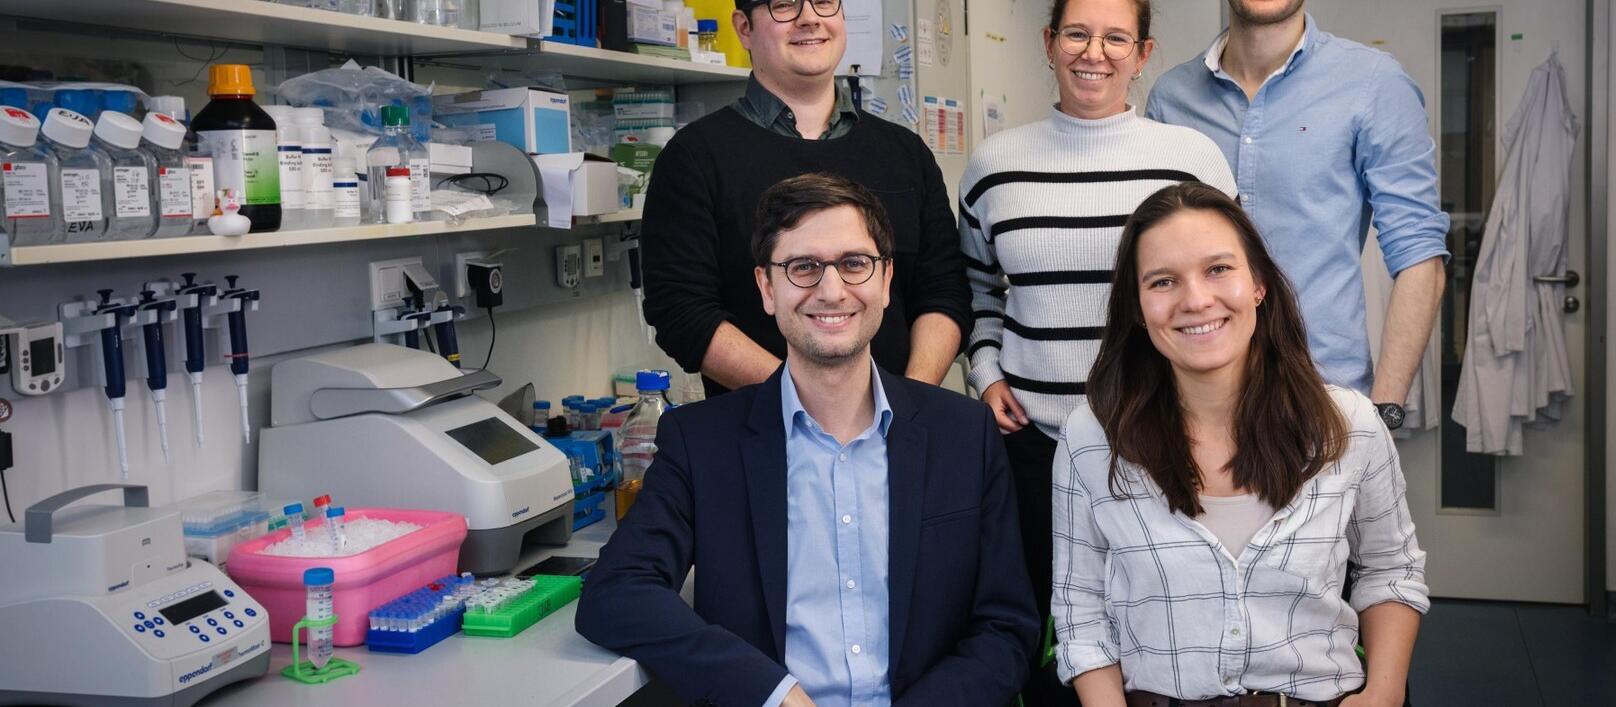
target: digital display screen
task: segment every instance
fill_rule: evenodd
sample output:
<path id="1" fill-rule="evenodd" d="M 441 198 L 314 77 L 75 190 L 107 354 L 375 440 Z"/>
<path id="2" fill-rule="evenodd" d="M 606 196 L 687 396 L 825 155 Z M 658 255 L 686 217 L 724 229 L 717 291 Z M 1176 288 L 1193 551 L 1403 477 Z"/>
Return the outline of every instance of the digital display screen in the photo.
<path id="1" fill-rule="evenodd" d="M 53 337 L 31 341 L 29 347 L 31 375 L 36 376 L 41 376 L 53 373 L 55 369 L 56 347 L 56 339 Z"/>
<path id="2" fill-rule="evenodd" d="M 209 591 L 194 597 L 160 609 L 158 610 L 170 624 L 177 626 L 184 622 L 217 608 L 225 606 L 228 602 L 217 591 Z"/>
<path id="3" fill-rule="evenodd" d="M 538 449 L 538 447 L 499 419 L 490 417 L 446 432 L 447 435 L 478 456 L 490 465 L 495 465 Z"/>

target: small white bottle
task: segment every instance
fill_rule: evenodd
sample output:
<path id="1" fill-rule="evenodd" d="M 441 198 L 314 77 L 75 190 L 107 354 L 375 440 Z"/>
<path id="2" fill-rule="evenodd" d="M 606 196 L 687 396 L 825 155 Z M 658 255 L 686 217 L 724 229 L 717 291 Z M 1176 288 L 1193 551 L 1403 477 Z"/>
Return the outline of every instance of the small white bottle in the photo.
<path id="1" fill-rule="evenodd" d="M 105 110 L 96 121 L 94 133 L 97 145 L 106 152 L 111 161 L 112 169 L 102 175 L 103 209 L 106 219 L 106 237 L 110 240 L 140 239 L 152 235 L 156 228 L 156 217 L 152 207 L 152 192 L 151 175 L 154 171 L 155 162 L 151 156 L 139 149 L 143 129 L 139 122 L 124 113 Z"/>
<path id="2" fill-rule="evenodd" d="M 54 193 L 50 186 L 59 169 L 56 157 L 44 146 L 36 142 L 41 123 L 23 108 L 0 105 L 0 163 L 3 167 L 0 177 L 3 182 L 0 201 L 0 227 L 9 234 L 12 246 L 48 244 L 56 230 L 56 215 L 60 213 L 59 194 Z"/>
<path id="3" fill-rule="evenodd" d="M 303 160 L 300 130 L 294 121 L 294 107 L 282 105 L 269 105 L 261 107 L 275 121 L 278 160 L 281 215 L 280 231 L 305 228 L 304 211 L 306 207 L 304 189 Z"/>
<path id="4" fill-rule="evenodd" d="M 334 168 L 330 130 L 323 125 L 324 111 L 320 107 L 295 108 L 292 113 L 294 123 L 298 130 L 301 142 L 304 212 L 304 228 L 324 228 L 332 225 L 335 198 L 334 189 Z"/>
<path id="5" fill-rule="evenodd" d="M 102 173 L 111 171 L 110 159 L 101 151 L 90 145 L 93 129 L 90 119 L 76 112 L 61 108 L 54 108 L 49 111 L 41 130 L 45 145 L 59 161 L 58 179 L 53 188 L 62 207 L 62 219 L 56 222 L 56 230 L 52 242 L 90 242 L 104 239 L 106 227 L 101 194 Z"/>
<path id="6" fill-rule="evenodd" d="M 407 167 L 395 166 L 386 169 L 384 190 L 386 222 L 390 224 L 408 223 L 414 221 L 414 212 L 412 206 L 411 170 Z"/>
<path id="7" fill-rule="evenodd" d="M 334 200 L 333 225 L 340 226 L 350 226 L 359 224 L 362 219 L 362 192 L 360 186 L 358 171 L 355 163 L 349 156 L 336 159 L 333 181 Z"/>
<path id="8" fill-rule="evenodd" d="M 153 186 L 153 205 L 157 218 L 156 238 L 188 235 L 191 231 L 193 208 L 190 175 L 182 151 L 186 130 L 178 121 L 163 113 L 150 111 L 142 122 L 144 149 L 151 157 L 154 163 L 151 178 Z"/>

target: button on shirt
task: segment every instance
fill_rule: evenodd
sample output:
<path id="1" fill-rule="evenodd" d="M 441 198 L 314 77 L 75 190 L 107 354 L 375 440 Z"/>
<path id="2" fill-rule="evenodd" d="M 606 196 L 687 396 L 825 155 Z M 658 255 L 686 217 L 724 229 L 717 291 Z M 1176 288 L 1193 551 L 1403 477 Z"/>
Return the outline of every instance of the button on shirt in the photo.
<path id="1" fill-rule="evenodd" d="M 1324 33 L 1307 15 L 1303 37 L 1284 66 L 1269 77 L 1251 100 L 1220 64 L 1228 34 L 1215 41 L 1204 57 L 1175 67 L 1155 84 L 1146 107 L 1148 118 L 1194 128 L 1216 141 L 1234 171 L 1239 197 L 1277 262 L 1297 289 L 1306 322 L 1312 354 L 1329 382 L 1368 392 L 1372 376 L 1360 258 L 1372 217 L 1386 265 L 1392 275 L 1433 257 L 1447 257 L 1445 241 L 1450 219 L 1439 208 L 1435 153 L 1421 91 L 1390 54 Z"/>
<path id="2" fill-rule="evenodd" d="M 888 636 L 889 500 L 886 436 L 893 415 L 872 360 L 870 370 L 876 414 L 871 426 L 845 446 L 822 428 L 804 409 L 787 365 L 781 378 L 783 423 L 786 431 L 787 475 L 787 587 L 785 665 L 789 673 L 764 705 L 778 705 L 792 686 L 799 683 L 819 707 L 889 705 L 891 701 Z"/>

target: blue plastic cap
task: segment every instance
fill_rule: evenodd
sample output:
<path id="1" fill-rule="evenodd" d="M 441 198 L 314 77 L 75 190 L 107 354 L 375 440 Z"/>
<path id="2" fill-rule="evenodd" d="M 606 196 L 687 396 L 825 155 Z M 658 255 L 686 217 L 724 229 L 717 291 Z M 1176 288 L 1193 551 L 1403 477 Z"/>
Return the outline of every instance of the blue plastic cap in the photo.
<path id="1" fill-rule="evenodd" d="M 295 514 L 303 514 L 303 508 L 301 503 L 294 503 L 284 506 L 283 511 L 284 514 L 289 516 Z"/>
<path id="2" fill-rule="evenodd" d="M 544 400 L 539 401 L 535 401 L 533 405 L 534 409 L 539 410 L 548 410 L 552 407 L 550 401 Z"/>
<path id="3" fill-rule="evenodd" d="M 24 109 L 28 108 L 27 94 L 26 89 L 20 88 L 5 88 L 0 90 L 0 105 L 4 105 Z"/>
<path id="4" fill-rule="evenodd" d="M 570 395 L 572 396 L 567 396 L 562 399 L 563 404 L 581 402 L 585 400 L 584 396 L 580 395 Z"/>
<path id="5" fill-rule="evenodd" d="M 327 509 L 325 517 L 332 518 L 345 516 L 345 507 L 332 507 Z"/>
<path id="6" fill-rule="evenodd" d="M 313 586 L 328 585 L 334 583 L 334 573 L 331 568 L 323 567 L 316 567 L 305 570 L 303 577 L 305 586 Z"/>
<path id="7" fill-rule="evenodd" d="M 68 89 L 55 92 L 54 100 L 56 107 L 66 108 L 72 110 L 92 119 L 100 112 L 100 102 L 93 91 L 80 89 Z"/>
<path id="8" fill-rule="evenodd" d="M 668 372 L 664 370 L 641 370 L 636 373 L 636 386 L 639 391 L 667 391 L 670 387 L 670 377 Z"/>
<path id="9" fill-rule="evenodd" d="M 103 98 L 105 109 L 124 113 L 133 116 L 139 105 L 138 95 L 129 91 L 106 91 Z"/>
<path id="10" fill-rule="evenodd" d="M 698 32 L 718 32 L 718 21 L 715 19 L 698 19 Z"/>

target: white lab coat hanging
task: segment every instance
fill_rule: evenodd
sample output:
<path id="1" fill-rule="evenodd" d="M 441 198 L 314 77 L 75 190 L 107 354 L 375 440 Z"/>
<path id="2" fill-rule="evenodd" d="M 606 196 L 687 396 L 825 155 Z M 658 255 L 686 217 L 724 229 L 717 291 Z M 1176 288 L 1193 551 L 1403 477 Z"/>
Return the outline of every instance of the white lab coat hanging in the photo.
<path id="1" fill-rule="evenodd" d="M 1522 425 L 1560 419 L 1562 402 L 1574 394 L 1566 345 L 1562 308 L 1564 285 L 1533 281 L 1536 276 L 1564 276 L 1566 268 L 1571 169 L 1578 122 L 1567 100 L 1564 73 L 1555 52 L 1533 72 L 1520 104 L 1506 127 L 1506 159 L 1475 264 L 1461 376 L 1452 418 L 1466 429 L 1466 449 L 1474 453 L 1522 455 Z"/>

